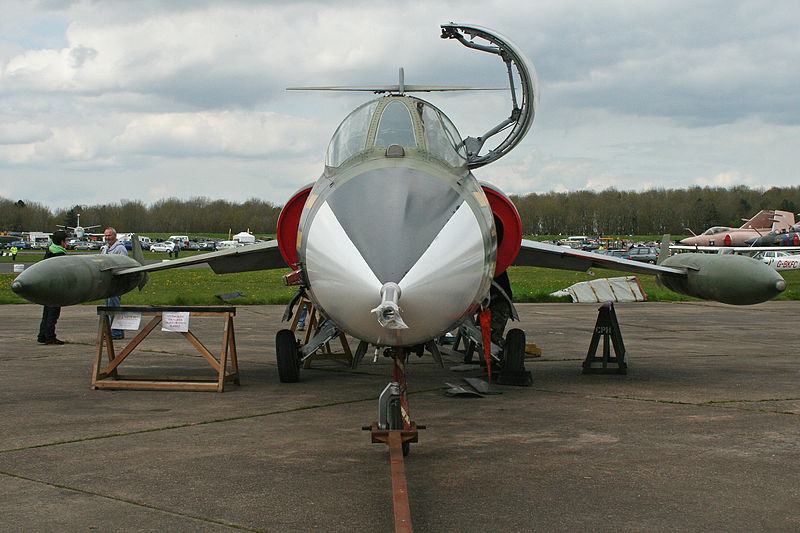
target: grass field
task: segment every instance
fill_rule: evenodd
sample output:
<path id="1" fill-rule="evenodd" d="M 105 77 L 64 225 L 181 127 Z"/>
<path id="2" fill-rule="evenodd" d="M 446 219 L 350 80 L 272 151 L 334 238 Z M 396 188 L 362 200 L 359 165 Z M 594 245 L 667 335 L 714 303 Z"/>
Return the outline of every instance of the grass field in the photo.
<path id="1" fill-rule="evenodd" d="M 193 268 L 151 273 L 149 282 L 142 291 L 135 290 L 123 296 L 123 303 L 135 305 L 217 305 L 222 302 L 214 295 L 239 291 L 246 296 L 231 302 L 237 305 L 286 304 L 296 290 L 283 284 L 282 276 L 290 270 L 252 272 L 235 274 L 217 275 L 209 268 Z M 569 301 L 569 299 L 552 297 L 550 293 L 565 288 L 574 283 L 593 279 L 588 273 L 529 267 L 510 267 L 509 272 L 515 302 L 544 302 Z M 658 287 L 653 276 L 639 276 L 640 281 L 650 301 L 690 301 L 694 299 Z M 776 299 L 783 300 L 800 300 L 800 271 L 781 272 L 787 282 L 788 289 Z M 11 291 L 10 285 L 16 274 L 0 274 L 0 304 L 27 303 Z M 597 269 L 594 278 L 625 275 L 618 272 Z M 166 258 L 168 254 L 148 253 L 147 258 Z M 102 305 L 102 302 L 89 302 L 88 305 Z"/>

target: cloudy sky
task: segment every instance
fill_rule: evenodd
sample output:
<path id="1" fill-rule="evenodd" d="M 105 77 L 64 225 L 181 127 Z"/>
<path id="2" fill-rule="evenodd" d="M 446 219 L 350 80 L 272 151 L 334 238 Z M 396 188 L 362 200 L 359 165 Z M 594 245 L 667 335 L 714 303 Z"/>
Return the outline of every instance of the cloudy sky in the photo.
<path id="1" fill-rule="evenodd" d="M 535 124 L 525 140 L 509 155 L 475 173 L 511 193 L 595 189 L 683 188 L 694 185 L 797 186 L 800 145 L 800 2 L 713 0 L 585 1 L 485 0 L 385 2 L 381 1 L 132 1 L 4 0 L 0 28 L 0 197 L 36 201 L 53 208 L 110 203 L 130 198 L 148 204 L 166 197 L 244 200 L 254 196 L 280 205 L 301 186 L 319 177 L 329 137 L 347 113 L 371 96 L 363 94 L 286 92 L 289 86 L 387 84 L 396 81 L 398 67 L 404 67 L 407 84 L 504 85 L 504 65 L 496 58 L 439 38 L 439 24 L 452 20 L 493 28 L 514 40 L 537 66 L 541 99 Z M 506 116 L 510 108 L 504 93 L 472 93 L 423 96 L 450 115 L 463 136 L 478 136 Z"/>

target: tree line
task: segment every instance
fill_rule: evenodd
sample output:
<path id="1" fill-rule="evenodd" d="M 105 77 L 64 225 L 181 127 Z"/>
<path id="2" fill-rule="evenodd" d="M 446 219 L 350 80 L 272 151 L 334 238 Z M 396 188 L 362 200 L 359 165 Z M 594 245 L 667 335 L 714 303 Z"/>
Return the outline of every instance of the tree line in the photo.
<path id="1" fill-rule="evenodd" d="M 652 189 L 640 192 L 611 189 L 599 192 L 592 191 L 554 192 L 511 197 L 520 214 L 524 234 L 541 235 L 634 235 L 687 234 L 686 227 L 698 233 L 712 226 L 740 227 L 743 219 L 749 219 L 762 209 L 779 209 L 797 214 L 800 210 L 800 186 L 773 188 L 766 190 L 737 186 L 732 188 L 714 187 L 693 187 L 686 189 Z"/>
<path id="2" fill-rule="evenodd" d="M 11 231 L 44 231 L 51 232 L 58 229 L 58 225 L 76 227 L 78 213 L 82 227 L 98 225 L 102 228 L 113 227 L 121 231 L 145 234 L 155 232 L 182 233 L 227 233 L 230 229 L 235 233 L 249 229 L 252 233 L 274 233 L 281 207 L 266 201 L 252 198 L 241 203 L 197 197 L 186 200 L 174 198 L 162 199 L 148 206 L 139 201 L 127 201 L 102 205 L 80 206 L 52 211 L 38 203 L 19 200 L 15 202 L 0 197 L 0 230 Z"/>
<path id="3" fill-rule="evenodd" d="M 800 210 L 800 186 L 762 189 L 737 186 L 732 188 L 714 187 L 693 187 L 686 189 L 652 189 L 644 191 L 619 191 L 613 188 L 600 192 L 588 191 L 533 193 L 511 197 L 520 214 L 525 234 L 542 235 L 629 235 L 686 234 L 686 227 L 698 232 L 715 225 L 737 227 L 762 209 L 781 209 L 797 214 Z M 54 231 L 60 225 L 77 226 L 77 214 L 81 214 L 81 226 L 116 227 L 119 231 L 185 233 L 227 233 L 229 229 L 236 232 L 248 229 L 254 233 L 274 234 L 282 206 L 254 198 L 241 203 L 198 197 L 185 200 L 174 198 L 162 199 L 148 206 L 139 201 L 134 201 L 52 210 L 36 202 L 0 198 L 0 231 Z"/>

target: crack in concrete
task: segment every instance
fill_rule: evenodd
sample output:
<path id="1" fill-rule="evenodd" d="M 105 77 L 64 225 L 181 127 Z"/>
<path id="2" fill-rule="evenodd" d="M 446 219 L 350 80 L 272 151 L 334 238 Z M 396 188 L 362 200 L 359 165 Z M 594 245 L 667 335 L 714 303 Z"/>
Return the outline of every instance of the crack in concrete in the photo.
<path id="1" fill-rule="evenodd" d="M 587 395 L 581 392 L 534 388 L 535 391 L 556 394 L 582 396 L 591 399 L 622 400 L 644 402 L 668 404 L 703 407 L 710 407 L 726 409 L 733 409 L 751 412 L 758 412 L 778 414 L 795 415 L 800 414 L 793 411 L 784 411 L 776 409 L 770 409 L 745 407 L 736 404 L 755 404 L 760 403 L 800 401 L 800 397 L 780 398 L 749 399 L 713 400 L 698 402 L 684 401 L 659 398 L 642 398 L 629 396 L 615 395 L 603 395 L 601 394 Z"/>
<path id="2" fill-rule="evenodd" d="M 43 485 L 59 489 L 66 490 L 85 495 L 97 497 L 120 503 L 122 503 L 160 512 L 183 518 L 187 518 L 204 522 L 223 526 L 238 530 L 254 532 L 260 532 L 265 531 L 217 519 L 200 516 L 173 510 L 138 501 L 117 497 L 110 495 L 57 483 L 47 481 L 2 471 L 0 471 L 0 475 Z"/>
<path id="3" fill-rule="evenodd" d="M 104 434 L 53 442 L 32 445 L 0 450 L 0 454 L 48 447 L 69 444 L 120 437 L 186 428 L 234 421 L 251 419 L 308 410 L 368 402 L 377 401 L 378 396 L 371 397 L 304 406 L 287 409 L 207 420 L 144 429 L 126 432 Z M 409 396 L 439 390 L 441 387 L 406 392 Z"/>

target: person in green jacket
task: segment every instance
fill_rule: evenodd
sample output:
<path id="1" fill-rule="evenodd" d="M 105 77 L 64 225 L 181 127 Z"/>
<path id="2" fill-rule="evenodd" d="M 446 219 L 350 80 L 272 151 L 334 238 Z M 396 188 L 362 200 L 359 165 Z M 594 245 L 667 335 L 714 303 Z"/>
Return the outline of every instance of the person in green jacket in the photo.
<path id="1" fill-rule="evenodd" d="M 56 323 L 60 315 L 61 307 L 43 306 L 43 312 L 37 342 L 43 345 L 63 345 L 65 342 L 57 338 L 55 333 Z M 66 233 L 62 230 L 58 230 L 52 234 L 52 243 L 46 251 L 44 258 L 46 260 L 52 257 L 66 255 L 66 249 L 63 247 L 66 239 Z"/>

